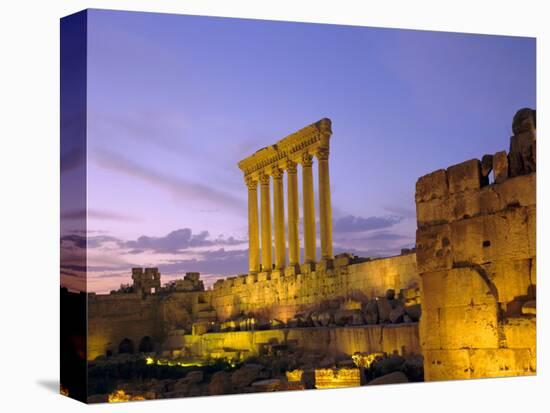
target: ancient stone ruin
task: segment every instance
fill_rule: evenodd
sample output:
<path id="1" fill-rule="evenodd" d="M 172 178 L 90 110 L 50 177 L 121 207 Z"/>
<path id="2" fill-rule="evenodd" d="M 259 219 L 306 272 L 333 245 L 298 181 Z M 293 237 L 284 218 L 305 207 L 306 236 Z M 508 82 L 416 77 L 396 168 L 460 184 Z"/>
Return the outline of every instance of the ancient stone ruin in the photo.
<path id="1" fill-rule="evenodd" d="M 494 377 L 533 374 L 536 370 L 536 169 L 535 149 L 536 145 L 535 112 L 529 109 L 521 109 L 514 118 L 509 153 L 499 152 L 491 156 L 484 156 L 485 162 L 474 159 L 432 173 L 420 178 L 416 186 L 417 220 L 417 268 L 421 278 L 422 306 L 420 333 L 426 380 L 441 380 L 483 377 Z M 494 175 L 493 183 L 488 182 L 488 175 L 492 168 Z"/>
<path id="2" fill-rule="evenodd" d="M 211 289 L 205 289 L 198 273 L 187 273 L 183 278 L 161 286 L 159 269 L 132 268 L 133 285 L 108 295 L 88 294 L 89 323 L 88 360 L 96 368 L 132 354 L 154 365 L 195 370 L 179 380 L 156 382 L 154 389 L 139 389 L 132 385 L 119 387 L 112 397 L 158 397 L 314 388 L 532 374 L 536 373 L 536 112 L 524 108 L 514 116 L 509 150 L 490 154 L 424 175 L 416 183 L 417 234 L 415 247 L 391 258 L 363 258 L 347 254 L 333 255 L 329 172 L 328 163 L 332 121 L 323 119 L 238 162 L 248 188 L 249 248 L 249 273 L 218 280 Z M 314 156 L 318 162 L 321 257 L 315 255 L 315 222 L 313 176 Z M 297 166 L 302 168 L 304 260 L 300 263 Z M 206 375 L 200 366 L 217 362 L 230 363 L 223 369 Z M 272 184 L 274 196 L 274 238 L 272 234 L 270 194 Z M 283 180 L 286 173 L 287 193 L 283 194 Z M 258 205 L 258 184 L 260 188 L 260 209 Z M 275 259 L 270 256 L 274 243 Z"/>

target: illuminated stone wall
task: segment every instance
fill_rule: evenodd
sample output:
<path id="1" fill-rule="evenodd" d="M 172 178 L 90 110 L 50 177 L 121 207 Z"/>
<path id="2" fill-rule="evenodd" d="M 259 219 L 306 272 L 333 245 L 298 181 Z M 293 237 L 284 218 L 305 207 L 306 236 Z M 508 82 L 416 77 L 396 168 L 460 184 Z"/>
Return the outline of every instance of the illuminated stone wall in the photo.
<path id="1" fill-rule="evenodd" d="M 88 299 L 88 359 L 92 360 L 109 352 L 114 355 L 119 353 L 119 347 L 122 340 L 126 339 L 130 340 L 136 353 L 139 349 L 140 342 L 146 337 L 150 337 L 156 350 L 166 336 L 167 332 L 180 328 L 189 328 L 192 320 L 191 314 L 200 306 L 199 299 L 202 293 L 173 293 L 168 296 L 152 295 L 143 296 L 138 293 L 119 294 L 101 295 L 89 294 Z"/>
<path id="2" fill-rule="evenodd" d="M 536 269 L 536 175 L 533 168 L 511 168 L 514 161 L 519 155 L 534 160 L 534 129 L 517 131 L 511 142 L 522 132 L 529 145 L 524 145 L 522 154 L 516 153 L 512 143 L 512 153 L 499 152 L 493 157 L 485 156 L 482 161 L 470 160 L 443 170 L 439 170 L 420 178 L 416 186 L 417 220 L 417 263 L 422 282 L 422 316 L 420 322 L 420 337 L 424 358 L 425 380 L 439 380 L 535 374 L 536 368 L 536 307 L 535 303 Z M 491 167 L 494 173 L 495 183 L 488 183 Z"/>
<path id="3" fill-rule="evenodd" d="M 165 348 L 177 350 L 186 347 L 195 355 L 204 357 L 226 355 L 226 351 L 240 352 L 248 356 L 258 355 L 261 351 L 263 346 L 267 345 L 292 343 L 302 349 L 310 351 L 318 351 L 324 354 L 345 354 L 350 356 L 357 352 L 366 353 L 375 353 L 386 352 L 390 354 L 397 353 L 404 355 L 421 354 L 417 323 L 394 325 L 379 325 L 348 327 L 327 327 L 282 329 L 255 331 L 246 331 L 215 333 L 209 333 L 201 335 L 173 335 L 166 340 Z"/>
<path id="4" fill-rule="evenodd" d="M 143 337 L 151 337 L 157 350 L 171 331 L 180 330 L 189 333 L 194 322 L 205 321 L 207 325 L 214 320 L 223 321 L 244 314 L 262 315 L 270 319 L 278 319 L 286 322 L 298 312 L 321 308 L 323 302 L 337 299 L 344 300 L 348 298 L 360 300 L 382 296 L 391 288 L 397 290 L 419 287 L 419 279 L 416 269 L 415 253 L 351 264 L 349 257 L 336 257 L 334 269 L 324 269 L 319 265 L 316 272 L 278 276 L 278 271 L 273 271 L 268 278 L 265 273 L 228 278 L 217 282 L 213 290 L 193 292 L 173 292 L 158 294 L 126 293 L 103 295 L 90 294 L 88 298 L 88 358 L 92 360 L 107 353 L 118 354 L 120 342 L 125 339 L 131 340 L 136 352 Z M 412 340 L 417 340 L 415 327 Z"/>
<path id="5" fill-rule="evenodd" d="M 299 274 L 285 275 L 273 270 L 268 278 L 265 273 L 245 275 L 218 281 L 211 292 L 211 304 L 221 321 L 240 315 L 250 313 L 263 315 L 271 319 L 278 319 L 285 322 L 298 312 L 316 309 L 324 301 L 349 298 L 361 300 L 384 295 L 389 288 L 396 290 L 419 287 L 420 280 L 416 268 L 416 254 L 406 254 L 400 256 L 378 259 L 352 264 L 345 258 L 335 258 L 335 269 L 323 269 L 318 266 L 317 271 Z"/>

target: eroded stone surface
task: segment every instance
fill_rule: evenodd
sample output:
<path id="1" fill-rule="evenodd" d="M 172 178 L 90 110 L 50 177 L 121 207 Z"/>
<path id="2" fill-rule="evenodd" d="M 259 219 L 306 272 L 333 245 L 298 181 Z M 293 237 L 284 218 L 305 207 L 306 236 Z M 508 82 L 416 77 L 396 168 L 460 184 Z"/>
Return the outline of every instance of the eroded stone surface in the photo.
<path id="1" fill-rule="evenodd" d="M 529 111 L 523 111 L 516 116 L 509 157 L 504 151 L 483 158 L 482 162 L 471 160 L 448 168 L 446 172 L 449 184 L 449 194 L 425 191 L 417 198 L 417 265 L 422 281 L 422 312 L 419 329 L 424 358 L 425 380 L 439 380 L 533 374 L 536 370 L 536 209 L 535 140 L 534 119 Z M 482 179 L 488 175 L 492 166 L 496 181 L 490 185 Z"/>

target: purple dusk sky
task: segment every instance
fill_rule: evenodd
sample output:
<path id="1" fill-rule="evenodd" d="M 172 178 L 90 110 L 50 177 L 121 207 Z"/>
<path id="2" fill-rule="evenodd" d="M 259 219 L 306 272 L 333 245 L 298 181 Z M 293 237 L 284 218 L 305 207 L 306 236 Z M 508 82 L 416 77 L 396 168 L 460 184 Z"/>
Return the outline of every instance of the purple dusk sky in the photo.
<path id="1" fill-rule="evenodd" d="M 159 266 L 165 282 L 188 271 L 200 271 L 208 285 L 217 277 L 247 272 L 247 225 L 246 188 L 237 162 L 246 156 L 325 116 L 333 121 L 330 164 L 335 252 L 350 251 L 363 256 L 391 255 L 415 244 L 414 186 L 417 178 L 434 170 L 508 148 L 512 116 L 519 107 L 535 107 L 536 45 L 534 38 L 480 35 L 144 13 L 94 10 L 88 12 L 88 257 L 88 289 L 104 293 L 130 280 L 131 266 Z"/>

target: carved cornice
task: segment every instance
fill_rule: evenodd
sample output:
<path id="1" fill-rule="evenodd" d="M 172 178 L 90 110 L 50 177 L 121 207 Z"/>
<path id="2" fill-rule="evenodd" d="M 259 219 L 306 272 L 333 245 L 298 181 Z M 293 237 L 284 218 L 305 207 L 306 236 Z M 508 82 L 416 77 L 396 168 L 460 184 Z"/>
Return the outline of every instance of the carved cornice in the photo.
<path id="1" fill-rule="evenodd" d="M 319 121 L 308 126 L 280 140 L 275 144 L 261 149 L 252 155 L 240 161 L 238 165 L 243 172 L 245 176 L 252 175 L 259 176 L 262 171 L 270 171 L 275 168 L 283 168 L 287 167 L 287 162 L 290 161 L 295 163 L 302 162 L 302 155 L 304 152 L 313 153 L 320 147 L 328 147 L 331 134 L 331 122 L 329 118 L 324 118 Z"/>

